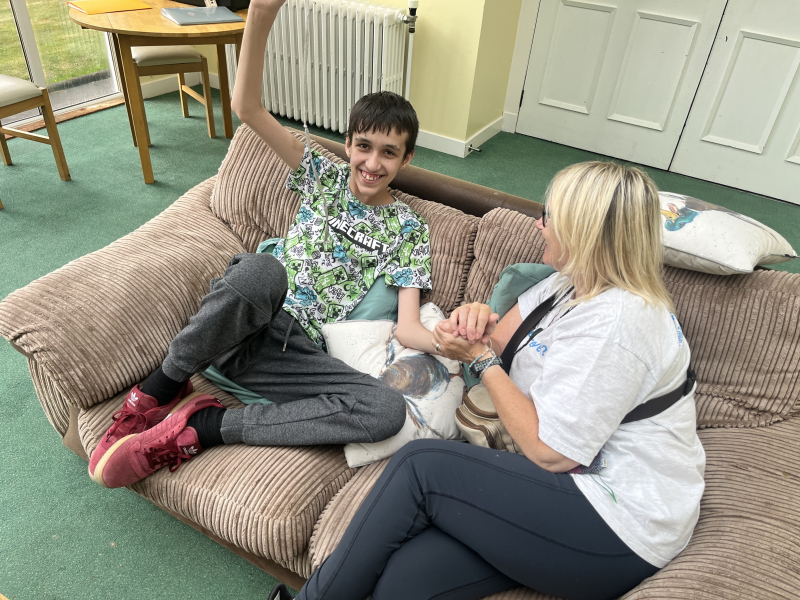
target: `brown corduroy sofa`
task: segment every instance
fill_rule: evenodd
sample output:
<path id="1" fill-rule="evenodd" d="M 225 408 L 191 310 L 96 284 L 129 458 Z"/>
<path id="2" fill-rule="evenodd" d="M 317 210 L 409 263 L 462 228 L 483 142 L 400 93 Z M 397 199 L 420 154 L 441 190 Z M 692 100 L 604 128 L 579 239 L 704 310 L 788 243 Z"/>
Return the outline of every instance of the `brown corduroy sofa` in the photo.
<path id="1" fill-rule="evenodd" d="M 170 341 L 194 313 L 212 278 L 220 276 L 232 254 L 254 251 L 260 240 L 285 234 L 298 209 L 298 198 L 284 187 L 287 169 L 245 125 L 237 131 L 218 175 L 196 186 L 155 219 L 107 247 L 81 258 L 9 295 L 0 305 L 0 333 L 27 357 L 32 379 L 46 415 L 67 446 L 84 458 L 92 451 L 128 389 L 154 369 L 165 356 Z M 706 489 L 699 522 L 689 546 L 665 568 L 629 593 L 625 598 L 796 598 L 800 596 L 800 276 L 772 271 L 723 278 L 668 267 L 665 277 L 691 347 L 698 380 L 697 402 L 699 433 L 707 453 Z M 385 465 L 385 461 L 356 470 L 348 468 L 339 446 L 273 448 L 238 445 L 213 448 L 173 473 L 163 469 L 131 489 L 296 588 L 330 552 L 358 506 Z M 533 224 L 541 205 L 412 167 L 395 180 L 398 195 L 427 218 L 431 229 L 434 289 L 423 301 L 433 301 L 447 312 L 463 302 L 487 300 L 502 268 L 512 263 L 540 261 L 544 244 Z M 196 388 L 216 394 L 227 407 L 242 405 L 199 375 L 194 377 Z M 508 600 L 542 598 L 541 594 L 523 588 L 491 597 Z M 323 140 L 323 144 L 342 157 L 343 146 Z"/>

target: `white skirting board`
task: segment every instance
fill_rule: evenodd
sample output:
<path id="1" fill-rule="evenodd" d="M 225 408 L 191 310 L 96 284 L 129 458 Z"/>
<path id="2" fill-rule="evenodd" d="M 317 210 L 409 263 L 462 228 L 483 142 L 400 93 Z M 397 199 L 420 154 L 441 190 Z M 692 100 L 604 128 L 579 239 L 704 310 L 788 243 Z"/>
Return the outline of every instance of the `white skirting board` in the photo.
<path id="1" fill-rule="evenodd" d="M 514 112 L 510 112 L 506 111 L 503 116 L 502 129 L 504 132 L 515 133 L 516 131 L 516 126 L 518 117 L 518 113 Z"/>
<path id="2" fill-rule="evenodd" d="M 153 80 L 141 83 L 142 93 L 145 99 L 172 92 L 178 91 L 178 79 L 177 75 L 170 75 Z M 187 85 L 192 86 L 201 84 L 201 77 L 200 73 L 188 73 L 185 77 Z M 209 76 L 211 88 L 219 89 L 219 82 L 218 75 L 210 72 Z"/>
<path id="3" fill-rule="evenodd" d="M 465 157 L 470 153 L 469 148 L 470 145 L 477 148 L 502 130 L 503 120 L 503 116 L 491 123 L 467 140 L 459 140 L 438 134 L 422 130 L 419 131 L 417 141 L 418 146 L 434 150 L 459 157 Z"/>

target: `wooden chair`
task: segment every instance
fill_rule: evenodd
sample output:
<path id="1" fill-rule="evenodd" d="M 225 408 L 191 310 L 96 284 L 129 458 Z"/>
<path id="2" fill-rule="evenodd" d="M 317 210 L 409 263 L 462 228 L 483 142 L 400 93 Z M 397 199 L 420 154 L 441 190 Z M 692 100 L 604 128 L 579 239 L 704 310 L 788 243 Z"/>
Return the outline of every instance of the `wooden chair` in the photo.
<path id="1" fill-rule="evenodd" d="M 4 164 L 8 166 L 12 164 L 8 146 L 4 136 L 8 135 L 48 144 L 52 147 L 53 152 L 60 177 L 64 182 L 71 179 L 58 132 L 47 89 L 39 87 L 28 81 L 0 74 L 0 119 L 32 109 L 41 107 L 48 136 L 31 133 L 8 127 L 0 126 L 0 153 Z M 0 202 L 0 210 L 4 207 Z"/>
<path id="2" fill-rule="evenodd" d="M 135 70 L 135 84 L 139 89 L 139 96 L 142 100 L 141 109 L 145 117 L 147 145 L 151 146 L 139 76 L 173 74 L 178 75 L 180 100 L 184 119 L 189 117 L 187 94 L 205 106 L 208 134 L 210 138 L 215 138 L 215 131 L 210 82 L 206 58 L 197 50 L 189 46 L 148 46 L 144 47 L 132 47 L 131 51 Z M 203 95 L 199 94 L 185 84 L 185 73 L 200 72 L 202 76 L 203 90 Z M 137 142 L 129 112 L 129 119 L 135 147 Z"/>

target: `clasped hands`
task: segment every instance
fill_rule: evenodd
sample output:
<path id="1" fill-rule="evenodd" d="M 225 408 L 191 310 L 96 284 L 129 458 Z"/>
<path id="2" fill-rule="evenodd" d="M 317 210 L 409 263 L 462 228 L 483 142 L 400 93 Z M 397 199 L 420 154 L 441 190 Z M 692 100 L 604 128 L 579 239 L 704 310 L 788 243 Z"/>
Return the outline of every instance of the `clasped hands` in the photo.
<path id="1" fill-rule="evenodd" d="M 500 315 L 493 313 L 489 305 L 478 303 L 471 303 L 455 309 L 447 320 L 439 322 L 433 330 L 433 344 L 436 349 L 437 353 L 447 358 L 457 360 L 463 363 L 470 363 L 488 349 L 491 335 L 495 329 Z"/>

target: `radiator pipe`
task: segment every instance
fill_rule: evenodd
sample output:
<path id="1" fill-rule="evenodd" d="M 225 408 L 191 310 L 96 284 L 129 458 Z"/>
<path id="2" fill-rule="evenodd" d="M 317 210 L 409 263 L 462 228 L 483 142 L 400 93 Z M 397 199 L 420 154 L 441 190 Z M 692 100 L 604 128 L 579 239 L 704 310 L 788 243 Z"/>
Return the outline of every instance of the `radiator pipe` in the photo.
<path id="1" fill-rule="evenodd" d="M 404 18 L 404 22 L 409 24 L 409 29 L 408 47 L 407 58 L 406 80 L 405 93 L 405 98 L 409 100 L 410 94 L 411 70 L 413 50 L 413 44 L 415 29 L 417 18 L 417 9 L 419 4 L 419 0 L 408 0 L 409 15 Z"/>

